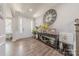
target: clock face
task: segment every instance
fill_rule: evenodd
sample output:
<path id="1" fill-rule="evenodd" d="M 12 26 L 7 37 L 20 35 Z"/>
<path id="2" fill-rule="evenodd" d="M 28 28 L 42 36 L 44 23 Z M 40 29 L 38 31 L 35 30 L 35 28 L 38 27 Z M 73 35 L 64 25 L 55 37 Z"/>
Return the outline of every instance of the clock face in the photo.
<path id="1" fill-rule="evenodd" d="M 54 23 L 56 19 L 57 15 L 56 11 L 53 9 L 49 9 L 51 10 L 48 10 L 45 14 L 43 18 L 43 22 L 45 23 L 49 23 L 47 24 L 50 25 Z"/>

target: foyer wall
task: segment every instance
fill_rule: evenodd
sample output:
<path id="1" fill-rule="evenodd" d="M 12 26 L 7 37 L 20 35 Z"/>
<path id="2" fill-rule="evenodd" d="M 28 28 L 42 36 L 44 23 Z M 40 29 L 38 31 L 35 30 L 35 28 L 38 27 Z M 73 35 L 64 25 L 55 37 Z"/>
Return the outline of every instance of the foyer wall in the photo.
<path id="1" fill-rule="evenodd" d="M 57 11 L 57 18 L 55 22 L 53 25 L 50 26 L 56 28 L 59 33 L 62 33 L 63 32 L 63 33 L 71 33 L 73 37 L 74 37 L 69 40 L 69 43 L 73 44 L 74 45 L 74 55 L 76 50 L 75 48 L 77 46 L 75 44 L 76 42 L 75 26 L 74 26 L 74 22 L 76 18 L 79 18 L 79 4 L 74 4 L 72 3 L 72 4 L 60 4 L 54 7 L 47 7 L 47 9 L 42 12 L 44 12 L 41 16 L 41 17 L 38 17 L 36 19 L 38 22 L 36 22 L 37 25 L 39 25 L 39 21 L 41 21 L 41 23 L 40 24 L 42 24 L 42 20 L 43 20 L 43 14 L 45 13 L 45 11 L 51 8 L 55 9 Z M 42 20 L 41 19 L 42 19 Z M 73 43 L 74 43 L 74 44 Z"/>
<path id="2" fill-rule="evenodd" d="M 13 41 L 16 41 L 18 39 L 30 37 L 32 36 L 31 29 L 31 20 L 26 17 L 22 15 L 22 17 L 19 13 L 18 16 L 16 10 L 13 9 L 12 11 L 14 14 L 14 18 L 12 15 L 10 7 L 12 7 L 8 4 L 3 4 L 4 8 L 3 6 L 4 10 L 3 8 L 4 12 L 4 16 L 6 20 L 6 18 L 11 18 L 12 22 L 12 33 Z M 20 31 L 20 26 L 19 21 L 21 18 L 23 22 L 22 25 L 23 29 L 22 27 L 22 34 Z"/>
<path id="3" fill-rule="evenodd" d="M 0 46 L 4 44 L 5 44 L 5 22 L 3 18 L 2 20 L 3 14 L 3 7 L 0 3 L 0 17 L 1 15 L 0 20 Z"/>
<path id="4" fill-rule="evenodd" d="M 14 28 L 13 33 L 13 41 L 17 40 L 18 39 L 31 37 L 32 36 L 31 27 L 31 19 L 29 19 L 25 17 L 18 17 L 20 18 L 13 19 L 13 30 Z M 20 31 L 20 27 L 19 20 L 22 19 L 22 34 Z M 15 21 L 16 20 L 18 21 Z M 14 24 L 15 24 L 15 25 L 14 26 Z"/>
<path id="5" fill-rule="evenodd" d="M 4 34 L 5 31 L 5 27 L 4 22 L 5 24 L 4 20 L 0 19 L 0 46 L 5 43 L 5 32 Z"/>
<path id="6" fill-rule="evenodd" d="M 55 27 L 59 32 L 65 32 L 74 33 L 74 22 L 75 18 L 78 18 L 79 16 L 79 10 L 78 12 L 79 8 L 79 4 L 60 4 L 54 7 L 50 7 L 52 6 L 49 7 L 47 7 L 44 9 L 46 10 L 40 11 L 44 13 L 38 17 L 36 17 L 36 25 L 39 25 L 43 23 L 43 16 L 45 12 L 49 9 L 51 9 L 51 8 L 56 10 L 57 12 L 57 18 L 55 22 L 51 27 Z"/>

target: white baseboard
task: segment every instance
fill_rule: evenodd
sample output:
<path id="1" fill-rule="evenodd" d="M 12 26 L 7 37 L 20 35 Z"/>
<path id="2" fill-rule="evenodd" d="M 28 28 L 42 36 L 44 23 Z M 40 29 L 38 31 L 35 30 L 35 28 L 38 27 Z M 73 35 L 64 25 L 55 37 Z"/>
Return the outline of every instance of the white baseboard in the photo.
<path id="1" fill-rule="evenodd" d="M 23 39 L 31 38 L 32 36 L 28 37 L 20 38 L 16 39 L 12 39 L 12 41 L 15 41 Z"/>

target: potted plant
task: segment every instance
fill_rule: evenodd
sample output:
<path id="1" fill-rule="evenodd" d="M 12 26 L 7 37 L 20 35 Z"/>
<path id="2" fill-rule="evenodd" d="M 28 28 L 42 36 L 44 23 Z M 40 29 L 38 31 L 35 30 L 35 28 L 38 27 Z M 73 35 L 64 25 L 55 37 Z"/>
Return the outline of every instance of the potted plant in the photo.
<path id="1" fill-rule="evenodd" d="M 48 24 L 46 23 L 42 25 L 42 27 L 43 33 L 44 31 L 45 33 L 48 28 Z"/>
<path id="2" fill-rule="evenodd" d="M 33 27 L 32 34 L 33 32 L 33 37 L 36 38 L 36 33 L 38 32 L 38 28 L 37 25 L 34 29 Z"/>

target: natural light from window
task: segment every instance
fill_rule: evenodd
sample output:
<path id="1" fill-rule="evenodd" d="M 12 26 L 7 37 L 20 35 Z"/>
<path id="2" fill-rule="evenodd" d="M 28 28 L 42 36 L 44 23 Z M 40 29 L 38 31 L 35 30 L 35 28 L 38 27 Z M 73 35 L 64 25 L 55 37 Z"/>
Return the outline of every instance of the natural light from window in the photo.
<path id="1" fill-rule="evenodd" d="M 19 27 L 20 29 L 20 33 L 24 32 L 21 30 L 23 30 L 22 27 L 22 18 L 19 19 L 19 25 L 20 23 Z"/>
<path id="2" fill-rule="evenodd" d="M 6 19 L 5 20 L 5 26 L 6 28 L 5 27 L 6 34 L 12 33 L 12 20 L 8 18 Z"/>

